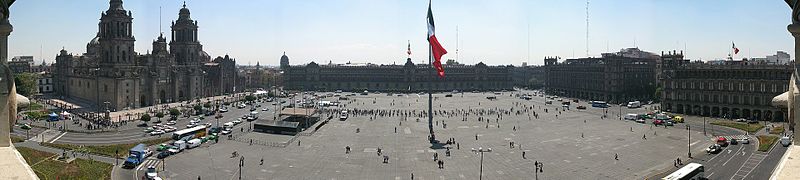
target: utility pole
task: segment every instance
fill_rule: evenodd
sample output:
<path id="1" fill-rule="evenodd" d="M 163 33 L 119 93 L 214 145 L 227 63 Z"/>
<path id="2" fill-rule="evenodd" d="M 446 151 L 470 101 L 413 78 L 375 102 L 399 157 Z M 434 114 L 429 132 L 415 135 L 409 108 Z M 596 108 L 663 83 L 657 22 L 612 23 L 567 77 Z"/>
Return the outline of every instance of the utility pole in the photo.
<path id="1" fill-rule="evenodd" d="M 692 158 L 691 151 L 691 134 L 690 127 L 687 123 L 686 125 L 688 137 L 687 144 L 687 148 L 688 158 Z"/>

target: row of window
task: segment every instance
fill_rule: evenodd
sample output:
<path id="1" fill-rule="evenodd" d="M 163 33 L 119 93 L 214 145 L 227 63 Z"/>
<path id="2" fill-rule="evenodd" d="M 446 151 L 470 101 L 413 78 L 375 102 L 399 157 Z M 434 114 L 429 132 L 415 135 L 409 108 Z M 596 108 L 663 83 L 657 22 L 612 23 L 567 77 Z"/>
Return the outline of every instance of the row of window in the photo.
<path id="1" fill-rule="evenodd" d="M 679 93 L 666 92 L 666 100 L 677 100 L 697 102 L 717 103 L 734 104 L 752 105 L 765 106 L 770 104 L 772 97 L 763 95 L 744 95 L 722 94 L 709 94 L 689 93 L 677 92 Z"/>
<path id="2" fill-rule="evenodd" d="M 667 84 L 668 88 L 677 89 L 688 89 L 711 90 L 725 90 L 730 91 L 753 92 L 771 92 L 773 93 L 784 92 L 788 90 L 788 83 L 776 83 L 754 82 L 746 83 L 748 82 L 715 82 L 693 81 L 690 82 L 684 81 L 679 82 L 673 81 Z"/>

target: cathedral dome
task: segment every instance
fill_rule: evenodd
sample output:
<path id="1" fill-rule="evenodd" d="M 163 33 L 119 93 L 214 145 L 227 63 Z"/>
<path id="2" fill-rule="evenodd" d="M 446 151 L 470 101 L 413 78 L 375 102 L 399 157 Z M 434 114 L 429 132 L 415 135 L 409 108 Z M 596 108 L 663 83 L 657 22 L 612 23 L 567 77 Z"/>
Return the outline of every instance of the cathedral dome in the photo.
<path id="1" fill-rule="evenodd" d="M 179 10 L 179 16 L 178 20 L 191 20 L 190 16 L 190 12 L 188 8 L 187 9 L 186 5 L 184 1 L 183 7 Z"/>
<path id="2" fill-rule="evenodd" d="M 98 45 L 100 44 L 99 40 L 100 38 L 98 33 L 98 36 L 95 37 L 91 40 L 90 41 L 88 44 L 89 46 Z"/>

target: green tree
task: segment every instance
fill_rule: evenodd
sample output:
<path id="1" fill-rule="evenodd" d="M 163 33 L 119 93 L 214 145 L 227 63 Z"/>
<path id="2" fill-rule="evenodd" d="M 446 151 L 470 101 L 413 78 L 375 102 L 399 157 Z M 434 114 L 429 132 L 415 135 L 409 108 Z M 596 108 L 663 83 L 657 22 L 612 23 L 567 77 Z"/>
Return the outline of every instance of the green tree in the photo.
<path id="1" fill-rule="evenodd" d="M 18 94 L 20 94 L 24 96 L 30 96 L 34 94 L 38 91 L 38 85 L 37 80 L 38 80 L 40 76 L 39 74 L 31 73 L 21 73 L 16 75 L 15 76 L 15 80 L 14 78 L 16 89 Z"/>
<path id="2" fill-rule="evenodd" d="M 169 110 L 169 114 L 174 117 L 176 117 L 180 115 L 181 115 L 181 113 L 178 109 L 174 108 L 170 108 Z"/>
<path id="3" fill-rule="evenodd" d="M 140 119 L 140 120 L 144 122 L 145 124 L 151 120 L 151 116 L 149 114 L 145 114 L 141 116 Z"/>
<path id="4" fill-rule="evenodd" d="M 162 118 L 166 115 L 162 112 L 158 112 L 156 115 L 156 118 L 157 116 L 159 123 L 161 121 L 161 117 Z"/>
<path id="5" fill-rule="evenodd" d="M 658 86 L 655 91 L 654 96 L 654 98 L 653 98 L 655 102 L 660 102 L 661 95 L 663 90 L 662 87 Z"/>
<path id="6" fill-rule="evenodd" d="M 245 100 L 248 101 L 252 101 L 256 100 L 256 97 L 252 95 L 247 95 L 246 97 L 245 95 Z"/>
<path id="7" fill-rule="evenodd" d="M 203 107 L 208 108 L 212 107 L 210 106 L 212 105 L 208 102 L 204 103 Z"/>

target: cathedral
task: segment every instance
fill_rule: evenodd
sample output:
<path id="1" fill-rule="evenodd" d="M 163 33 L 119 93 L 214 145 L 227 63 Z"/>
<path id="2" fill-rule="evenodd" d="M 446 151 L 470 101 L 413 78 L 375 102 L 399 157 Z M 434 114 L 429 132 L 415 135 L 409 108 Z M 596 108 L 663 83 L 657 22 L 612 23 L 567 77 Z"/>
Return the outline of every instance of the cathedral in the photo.
<path id="1" fill-rule="evenodd" d="M 190 12 L 185 3 L 179 11 L 179 18 L 172 22 L 169 43 L 163 33 L 153 40 L 151 53 L 141 54 L 134 51 L 135 38 L 132 32 L 132 12 L 124 9 L 122 0 L 110 0 L 109 9 L 101 13 L 97 35 L 86 44 L 86 52 L 81 55 L 74 55 L 62 49 L 56 57 L 54 68 L 54 89 L 57 96 L 68 99 L 82 101 L 114 110 L 119 110 L 194 99 L 236 92 L 235 81 L 237 74 L 235 60 L 227 55 L 212 59 L 203 49 L 198 37 L 198 21 L 191 19 Z"/>

